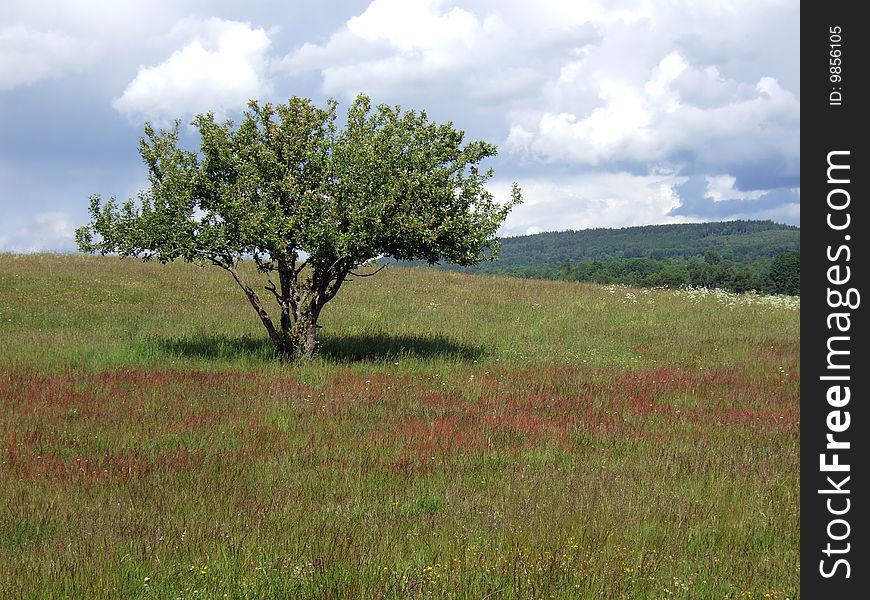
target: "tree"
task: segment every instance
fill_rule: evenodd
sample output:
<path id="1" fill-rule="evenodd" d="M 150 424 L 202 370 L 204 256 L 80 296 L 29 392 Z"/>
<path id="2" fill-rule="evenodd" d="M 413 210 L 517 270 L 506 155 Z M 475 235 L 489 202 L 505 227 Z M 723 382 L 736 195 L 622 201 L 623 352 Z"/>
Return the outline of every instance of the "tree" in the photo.
<path id="1" fill-rule="evenodd" d="M 770 293 L 792 295 L 800 295 L 800 252 L 784 252 L 776 255 L 771 262 L 766 278 L 766 288 Z"/>
<path id="2" fill-rule="evenodd" d="M 717 251 L 713 250 L 708 250 L 704 256 L 704 263 L 712 265 L 717 265 L 722 264 L 723 260 L 721 256 Z"/>
<path id="3" fill-rule="evenodd" d="M 426 113 L 382 105 L 373 108 L 367 96 L 359 95 L 348 109 L 345 129 L 336 127 L 336 100 L 320 108 L 307 99 L 297 97 L 276 106 L 252 101 L 237 129 L 230 120 L 219 125 L 212 113 L 199 115 L 192 121 L 201 138 L 199 153 L 180 148 L 180 121 L 171 129 L 157 131 L 148 123 L 139 148 L 148 170 L 150 188 L 119 206 L 114 197 L 104 203 L 98 195 L 90 198 L 90 222 L 76 231 L 80 251 L 120 254 L 164 263 L 177 259 L 224 268 L 242 288 L 281 357 L 311 357 L 317 348 L 317 322 L 323 309 L 360 266 L 382 255 L 403 260 L 445 261 L 467 266 L 498 255 L 497 230 L 513 206 L 521 202 L 521 191 L 514 183 L 509 201 L 500 205 L 484 186 L 493 170 L 480 171 L 479 162 L 496 154 L 496 146 L 479 140 L 463 144 L 464 132 L 428 120 Z M 259 272 L 271 277 L 265 288 L 277 303 L 278 319 L 274 322 L 265 304 L 237 267 L 244 257 L 252 259 Z"/>

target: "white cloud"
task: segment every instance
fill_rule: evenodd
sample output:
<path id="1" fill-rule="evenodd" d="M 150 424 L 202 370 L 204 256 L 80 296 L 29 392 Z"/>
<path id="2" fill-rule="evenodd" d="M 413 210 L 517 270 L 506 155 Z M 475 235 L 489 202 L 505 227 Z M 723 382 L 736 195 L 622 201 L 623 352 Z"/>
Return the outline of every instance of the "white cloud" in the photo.
<path id="1" fill-rule="evenodd" d="M 757 86 L 724 78 L 716 67 L 711 64 L 703 68 L 686 68 L 672 82 L 671 89 L 676 92 L 683 103 L 703 109 L 713 108 L 735 102 L 747 101 L 757 95 Z"/>
<path id="2" fill-rule="evenodd" d="M 211 110 L 220 113 L 242 107 L 251 99 L 263 98 L 271 93 L 272 85 L 268 75 L 268 49 L 271 43 L 267 33 L 261 28 L 253 29 L 250 24 L 213 18 L 199 23 L 187 21 L 182 24 L 182 31 L 189 32 L 193 39 L 159 65 L 140 68 L 136 77 L 113 103 L 114 108 L 125 115 L 159 119 L 173 118 Z"/>
<path id="3" fill-rule="evenodd" d="M 771 176 L 796 180 L 799 160 L 799 108 L 795 54 L 798 48 L 794 35 L 770 31 L 769 23 L 794 23 L 790 15 L 799 8 L 794 0 L 745 0 L 699 3 L 688 0 L 629 0 L 618 5 L 600 0 L 542 0 L 533 4 L 477 0 L 452 3 L 440 0 L 373 0 L 362 13 L 346 21 L 326 42 L 302 44 L 279 64 L 286 74 L 320 73 L 323 92 L 348 98 L 363 90 L 387 102 L 425 101 L 428 108 L 448 106 L 451 114 L 500 115 L 508 133 L 502 138 L 514 157 L 546 163 L 576 164 L 642 173 L 661 165 L 688 173 L 736 173 L 741 184 L 753 166 L 763 160 L 780 170 Z M 764 49 L 752 41 L 760 36 L 767 40 Z M 760 176 L 762 169 L 757 167 L 751 175 Z"/>
<path id="4" fill-rule="evenodd" d="M 668 213 L 681 203 L 674 187 L 684 182 L 686 178 L 667 173 L 641 176 L 623 172 L 613 173 L 593 173 L 557 178 L 534 178 L 521 181 L 524 203 L 513 209 L 499 234 L 504 235 L 520 235 L 534 232 L 601 227 L 621 227 L 670 222 L 685 222 L 690 219 L 669 217 Z M 498 200 L 509 198 L 510 182 L 494 179 L 488 187 Z"/>
<path id="5" fill-rule="evenodd" d="M 70 215 L 64 212 L 54 211 L 35 214 L 34 220 L 46 237 L 50 239 L 55 239 L 72 238 L 74 233 L 74 227 L 71 221 Z"/>
<path id="6" fill-rule="evenodd" d="M 486 103 L 512 101 L 519 97 L 537 95 L 547 76 L 558 74 L 562 54 L 582 47 L 597 39 L 594 30 L 576 23 L 548 23 L 543 31 L 529 31 L 528 24 L 518 20 L 513 7 L 498 5 L 489 10 L 485 7 L 451 7 L 441 0 L 374 0 L 363 13 L 350 19 L 323 44 L 303 44 L 281 62 L 282 71 L 293 75 L 309 71 L 320 71 L 324 92 L 349 97 L 362 90 L 377 96 L 387 96 L 393 99 L 411 96 L 424 97 L 431 103 L 433 97 L 451 97 L 453 102 L 467 100 Z"/>
<path id="7" fill-rule="evenodd" d="M 766 193 L 764 190 L 741 191 L 735 188 L 736 179 L 733 175 L 726 175 L 707 176 L 707 189 L 704 196 L 711 199 L 715 202 L 720 202 L 728 200 L 756 200 Z"/>
<path id="8" fill-rule="evenodd" d="M 61 211 L 49 211 L 35 214 L 28 220 L 11 227 L 6 231 L 0 231 L 0 252 L 22 253 L 49 251 L 69 251 L 75 249 L 74 236 L 75 227 L 69 214 Z"/>
<path id="9" fill-rule="evenodd" d="M 93 55 L 93 45 L 72 36 L 54 31 L 39 31 L 21 24 L 0 28 L 0 91 L 33 84 L 44 79 L 61 76 L 71 71 L 78 70 L 89 62 Z"/>
<path id="10" fill-rule="evenodd" d="M 761 211 L 749 216 L 753 219 L 769 219 L 777 222 L 799 224 L 800 222 L 800 203 L 798 201 L 777 207 L 773 209 Z"/>
<path id="11" fill-rule="evenodd" d="M 405 0 L 374 0 L 363 14 L 350 19 L 347 23 L 347 29 L 362 39 L 372 41 L 385 40 L 403 52 L 409 52 L 419 49 L 433 53 L 444 51 L 449 45 L 458 44 L 471 45 L 479 34 L 480 24 L 477 18 L 471 13 L 461 8 L 455 7 L 443 13 L 439 11 L 443 3 L 436 0 L 409 1 Z"/>
<path id="12" fill-rule="evenodd" d="M 720 168 L 752 161 L 764 156 L 773 156 L 796 162 L 799 155 L 798 135 L 799 101 L 772 78 L 764 77 L 752 87 L 733 81 L 723 80 L 714 68 L 692 67 L 679 53 L 669 52 L 651 69 L 645 81 L 625 83 L 604 77 L 596 84 L 596 93 L 602 104 L 585 114 L 541 111 L 536 121 L 527 114 L 519 117 L 525 121 L 512 125 L 506 144 L 512 152 L 546 161 L 599 165 L 618 160 L 638 164 L 661 163 L 677 166 L 689 155 L 704 168 Z M 686 89 L 697 91 L 695 96 L 704 98 L 703 106 L 692 105 L 683 97 Z"/>

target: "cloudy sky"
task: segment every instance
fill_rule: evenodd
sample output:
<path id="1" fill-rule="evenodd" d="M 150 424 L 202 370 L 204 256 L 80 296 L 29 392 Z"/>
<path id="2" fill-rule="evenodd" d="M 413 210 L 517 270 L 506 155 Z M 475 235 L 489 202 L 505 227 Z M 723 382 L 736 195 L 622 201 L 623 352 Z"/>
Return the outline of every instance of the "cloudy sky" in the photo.
<path id="1" fill-rule="evenodd" d="M 343 105 L 363 90 L 379 102 L 426 110 L 435 121 L 452 121 L 472 136 L 498 145 L 491 190 L 506 199 L 511 181 L 520 182 L 526 202 L 512 213 L 502 231 L 505 236 L 543 231 L 744 218 L 799 224 L 799 0 L 512 1 L 494 0 L 231 1 L 225 0 L 64 0 L 4 0 L 0 25 L 0 252 L 72 251 L 74 228 L 84 223 L 90 194 L 128 198 L 146 185 L 145 168 L 136 150 L 145 120 L 160 124 L 209 110 L 233 118 L 251 97 L 279 102 L 297 94 L 322 102 L 331 95 Z"/>

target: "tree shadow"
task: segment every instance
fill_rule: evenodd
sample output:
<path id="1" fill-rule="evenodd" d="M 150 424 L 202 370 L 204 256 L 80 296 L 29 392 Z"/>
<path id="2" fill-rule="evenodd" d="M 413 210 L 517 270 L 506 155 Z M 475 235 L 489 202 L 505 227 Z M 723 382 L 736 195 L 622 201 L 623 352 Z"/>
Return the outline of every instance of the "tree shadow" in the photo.
<path id="1" fill-rule="evenodd" d="M 337 362 L 359 362 L 411 357 L 420 359 L 443 358 L 461 361 L 471 361 L 479 359 L 485 353 L 481 347 L 456 342 L 445 336 L 437 334 L 394 335 L 381 332 L 367 332 L 353 335 L 323 335 L 320 340 L 319 355 L 325 359 Z"/>
<path id="2" fill-rule="evenodd" d="M 330 362 L 360 362 L 413 357 L 418 359 L 439 358 L 470 362 L 478 359 L 485 353 L 481 347 L 459 343 L 444 336 L 435 334 L 413 335 L 394 335 L 381 332 L 368 332 L 354 335 L 321 335 L 318 356 Z M 148 345 L 161 354 L 179 357 L 206 359 L 229 359 L 248 358 L 267 361 L 278 359 L 271 341 L 266 337 L 211 335 L 199 335 L 179 338 L 151 338 Z"/>
<path id="3" fill-rule="evenodd" d="M 277 358 L 273 345 L 267 337 L 257 337 L 245 336 L 233 337 L 225 335 L 198 335 L 179 338 L 152 338 L 149 342 L 159 353 L 179 357 L 207 359 L 225 359 L 252 358 L 266 360 L 273 360 Z"/>

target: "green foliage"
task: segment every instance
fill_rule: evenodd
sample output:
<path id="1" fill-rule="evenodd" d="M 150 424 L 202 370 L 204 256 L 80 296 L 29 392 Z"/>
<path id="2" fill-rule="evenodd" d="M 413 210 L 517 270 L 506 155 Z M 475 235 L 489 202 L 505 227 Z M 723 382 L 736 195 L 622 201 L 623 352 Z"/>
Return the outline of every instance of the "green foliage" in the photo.
<path id="1" fill-rule="evenodd" d="M 481 273 L 500 274 L 534 278 L 621 284 L 643 287 L 667 286 L 671 287 L 694 286 L 715 287 L 739 292 L 753 290 L 778 293 L 768 279 L 768 271 L 772 258 L 781 253 L 800 250 L 800 232 L 797 228 L 768 221 L 732 221 L 728 222 L 682 224 L 544 233 L 503 239 L 499 261 L 473 266 L 462 270 Z"/>
<path id="2" fill-rule="evenodd" d="M 638 287 L 663 287 L 678 288 L 688 286 L 697 287 L 718 288 L 738 292 L 764 289 L 761 272 L 757 267 L 738 267 L 730 261 L 723 260 L 717 254 L 708 260 L 680 261 L 648 258 L 612 259 L 580 262 L 575 264 L 565 260 L 556 272 L 539 272 L 546 278 L 566 280 L 628 285 Z"/>
<path id="3" fill-rule="evenodd" d="M 759 259 L 770 258 L 779 253 L 800 250 L 800 232 L 798 228 L 767 221 L 731 221 L 721 222 L 658 225 L 612 229 L 603 228 L 577 231 L 549 232 L 503 239 L 498 262 L 479 265 L 469 270 L 474 272 L 501 273 L 505 274 L 531 267 L 556 267 L 565 259 L 577 262 L 591 260 L 646 258 L 678 260 L 703 260 L 706 252 L 715 251 L 723 258 L 742 266 Z"/>
<path id="4" fill-rule="evenodd" d="M 703 260 L 682 261 L 648 258 L 612 259 L 574 263 L 567 260 L 560 265 L 558 270 L 544 270 L 530 273 L 543 278 L 627 285 L 638 287 L 654 287 L 663 286 L 672 288 L 693 287 L 718 288 L 739 293 L 751 291 L 796 296 L 800 296 L 800 252 L 779 253 L 771 261 L 757 260 L 745 266 L 740 266 L 729 260 L 725 260 L 716 251 L 708 251 Z"/>
<path id="5" fill-rule="evenodd" d="M 765 282 L 767 290 L 772 293 L 794 295 L 800 295 L 800 252 L 781 253 L 775 257 L 770 265 Z"/>
<path id="6" fill-rule="evenodd" d="M 171 130 L 157 131 L 148 124 L 139 149 L 148 169 L 150 188 L 119 206 L 114 198 L 104 203 L 98 195 L 90 199 L 91 222 L 77 231 L 76 238 L 81 251 L 119 254 L 168 262 L 176 259 L 220 266 L 232 274 L 267 329 L 280 354 L 314 353 L 317 319 L 323 307 L 359 266 L 381 255 L 403 260 L 444 261 L 467 266 L 498 254 L 497 229 L 521 196 L 515 184 L 507 204 L 498 204 L 484 186 L 493 170 L 480 171 L 479 162 L 496 154 L 495 146 L 478 140 L 463 144 L 464 134 L 449 124 L 430 123 L 425 113 L 381 105 L 373 108 L 368 97 L 361 95 L 350 105 L 344 130 L 335 126 L 337 103 L 331 99 L 323 109 L 297 96 L 282 105 L 252 103 L 237 129 L 232 122 L 218 123 L 212 113 L 197 116 L 193 122 L 202 139 L 199 153 L 179 148 L 179 121 Z M 274 295 L 280 309 L 280 323 L 276 327 L 253 288 L 240 276 L 236 266 L 243 256 L 251 256 L 261 273 L 278 272 L 279 283 L 265 287 Z"/>

